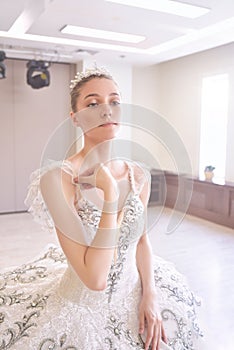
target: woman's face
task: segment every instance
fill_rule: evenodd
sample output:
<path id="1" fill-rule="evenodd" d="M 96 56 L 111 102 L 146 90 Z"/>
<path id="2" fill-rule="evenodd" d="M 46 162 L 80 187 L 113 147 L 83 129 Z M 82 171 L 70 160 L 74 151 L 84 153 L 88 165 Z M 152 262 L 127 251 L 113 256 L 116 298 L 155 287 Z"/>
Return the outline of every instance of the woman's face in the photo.
<path id="1" fill-rule="evenodd" d="M 120 93 L 117 86 L 112 80 L 104 78 L 93 78 L 93 79 L 84 84 L 80 90 L 80 94 L 77 101 L 77 110 L 78 112 L 72 115 L 75 120 L 77 125 L 82 128 L 83 131 L 86 136 L 95 138 L 98 142 L 109 139 L 114 138 L 119 128 L 120 116 L 120 101 L 121 103 Z"/>

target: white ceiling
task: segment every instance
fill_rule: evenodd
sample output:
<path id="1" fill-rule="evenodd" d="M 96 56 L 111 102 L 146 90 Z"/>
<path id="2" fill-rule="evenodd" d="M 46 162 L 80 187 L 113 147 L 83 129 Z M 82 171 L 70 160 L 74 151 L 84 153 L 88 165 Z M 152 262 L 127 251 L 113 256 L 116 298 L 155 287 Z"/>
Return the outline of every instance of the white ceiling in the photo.
<path id="1" fill-rule="evenodd" d="M 190 19 L 178 16 L 116 4 L 102 0 L 0 0 L 0 49 L 6 52 L 7 57 L 30 58 L 66 62 L 75 62 L 88 57 L 97 61 L 110 60 L 131 63 L 137 65 L 146 65 L 161 62 L 225 44 L 234 41 L 234 0 L 181 0 L 180 2 L 202 6 L 212 9 L 209 13 L 195 19 Z M 104 40 L 79 37 L 73 35 L 63 34 L 59 30 L 67 24 L 146 36 L 143 42 L 136 44 L 129 44 Z M 38 35 L 50 38 L 50 42 L 46 43 L 43 38 L 38 39 Z M 99 44 L 110 44 L 110 47 L 103 49 Z M 124 45 L 127 49 L 120 49 L 118 45 Z M 15 34 L 13 28 L 14 21 L 16 30 Z M 20 28 L 20 24 L 24 23 L 24 28 Z"/>

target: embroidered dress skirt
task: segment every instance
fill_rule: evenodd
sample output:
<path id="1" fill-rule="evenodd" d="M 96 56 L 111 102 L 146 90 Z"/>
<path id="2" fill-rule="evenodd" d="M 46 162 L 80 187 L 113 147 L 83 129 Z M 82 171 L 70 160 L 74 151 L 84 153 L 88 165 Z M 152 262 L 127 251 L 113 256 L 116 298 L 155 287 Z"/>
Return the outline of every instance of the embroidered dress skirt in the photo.
<path id="1" fill-rule="evenodd" d="M 0 278 L 1 287 L 0 292 L 0 349 L 29 350 L 49 350 L 54 349 L 79 350 L 83 349 L 102 350 L 118 349 L 119 350 L 144 349 L 144 344 L 138 333 L 138 308 L 141 295 L 141 286 L 139 277 L 136 270 L 132 270 L 131 275 L 125 276 L 126 271 L 122 271 L 121 283 L 114 283 L 118 275 L 115 271 L 111 276 L 112 280 L 110 284 L 113 287 L 102 291 L 92 291 L 83 285 L 67 262 L 60 248 L 50 245 L 33 261 L 20 267 L 13 268 L 3 271 Z M 199 302 L 188 288 L 183 276 L 169 263 L 155 256 L 154 267 L 158 302 L 162 313 L 169 346 L 174 350 L 202 350 L 200 339 L 201 331 L 197 323 L 195 310 Z"/>

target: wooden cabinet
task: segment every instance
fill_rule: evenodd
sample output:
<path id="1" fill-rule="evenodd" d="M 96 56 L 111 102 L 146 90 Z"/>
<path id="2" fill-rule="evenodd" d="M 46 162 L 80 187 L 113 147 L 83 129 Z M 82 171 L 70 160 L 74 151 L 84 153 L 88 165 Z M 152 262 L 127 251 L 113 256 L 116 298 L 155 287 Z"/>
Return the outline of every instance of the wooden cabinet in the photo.
<path id="1" fill-rule="evenodd" d="M 223 184 L 219 184 L 211 181 L 207 181 L 196 178 L 191 178 L 183 175 L 179 175 L 165 172 L 166 194 L 165 206 L 172 208 L 175 206 L 178 194 L 178 183 L 182 188 L 181 204 L 180 202 L 176 209 L 182 209 L 187 200 L 188 205 L 189 203 L 186 213 L 208 220 L 215 223 L 234 228 L 234 183 L 227 182 Z"/>
<path id="2" fill-rule="evenodd" d="M 151 172 L 151 191 L 149 201 L 149 206 L 158 205 L 162 205 L 165 201 L 165 180 L 164 173 L 161 171 L 160 170 L 152 169 Z"/>

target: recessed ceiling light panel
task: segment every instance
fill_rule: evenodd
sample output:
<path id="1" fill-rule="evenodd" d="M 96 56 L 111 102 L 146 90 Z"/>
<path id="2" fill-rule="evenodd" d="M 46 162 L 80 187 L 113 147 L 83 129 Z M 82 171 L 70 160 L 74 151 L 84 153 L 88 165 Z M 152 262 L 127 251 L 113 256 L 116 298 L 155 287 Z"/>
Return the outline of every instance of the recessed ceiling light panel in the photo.
<path id="1" fill-rule="evenodd" d="M 211 10 L 210 9 L 185 3 L 173 0 L 105 0 L 109 2 L 130 6 L 149 10 L 161 12 L 175 15 L 190 18 L 196 18 L 201 16 L 209 12 Z"/>
<path id="2" fill-rule="evenodd" d="M 115 41 L 131 43 L 138 43 L 144 40 L 145 38 L 144 36 L 128 34 L 126 33 L 122 33 L 110 31 L 101 30 L 70 25 L 65 25 L 60 31 L 64 34 L 70 34 L 79 36 L 84 37 L 96 38 L 101 39 L 105 39 Z"/>

